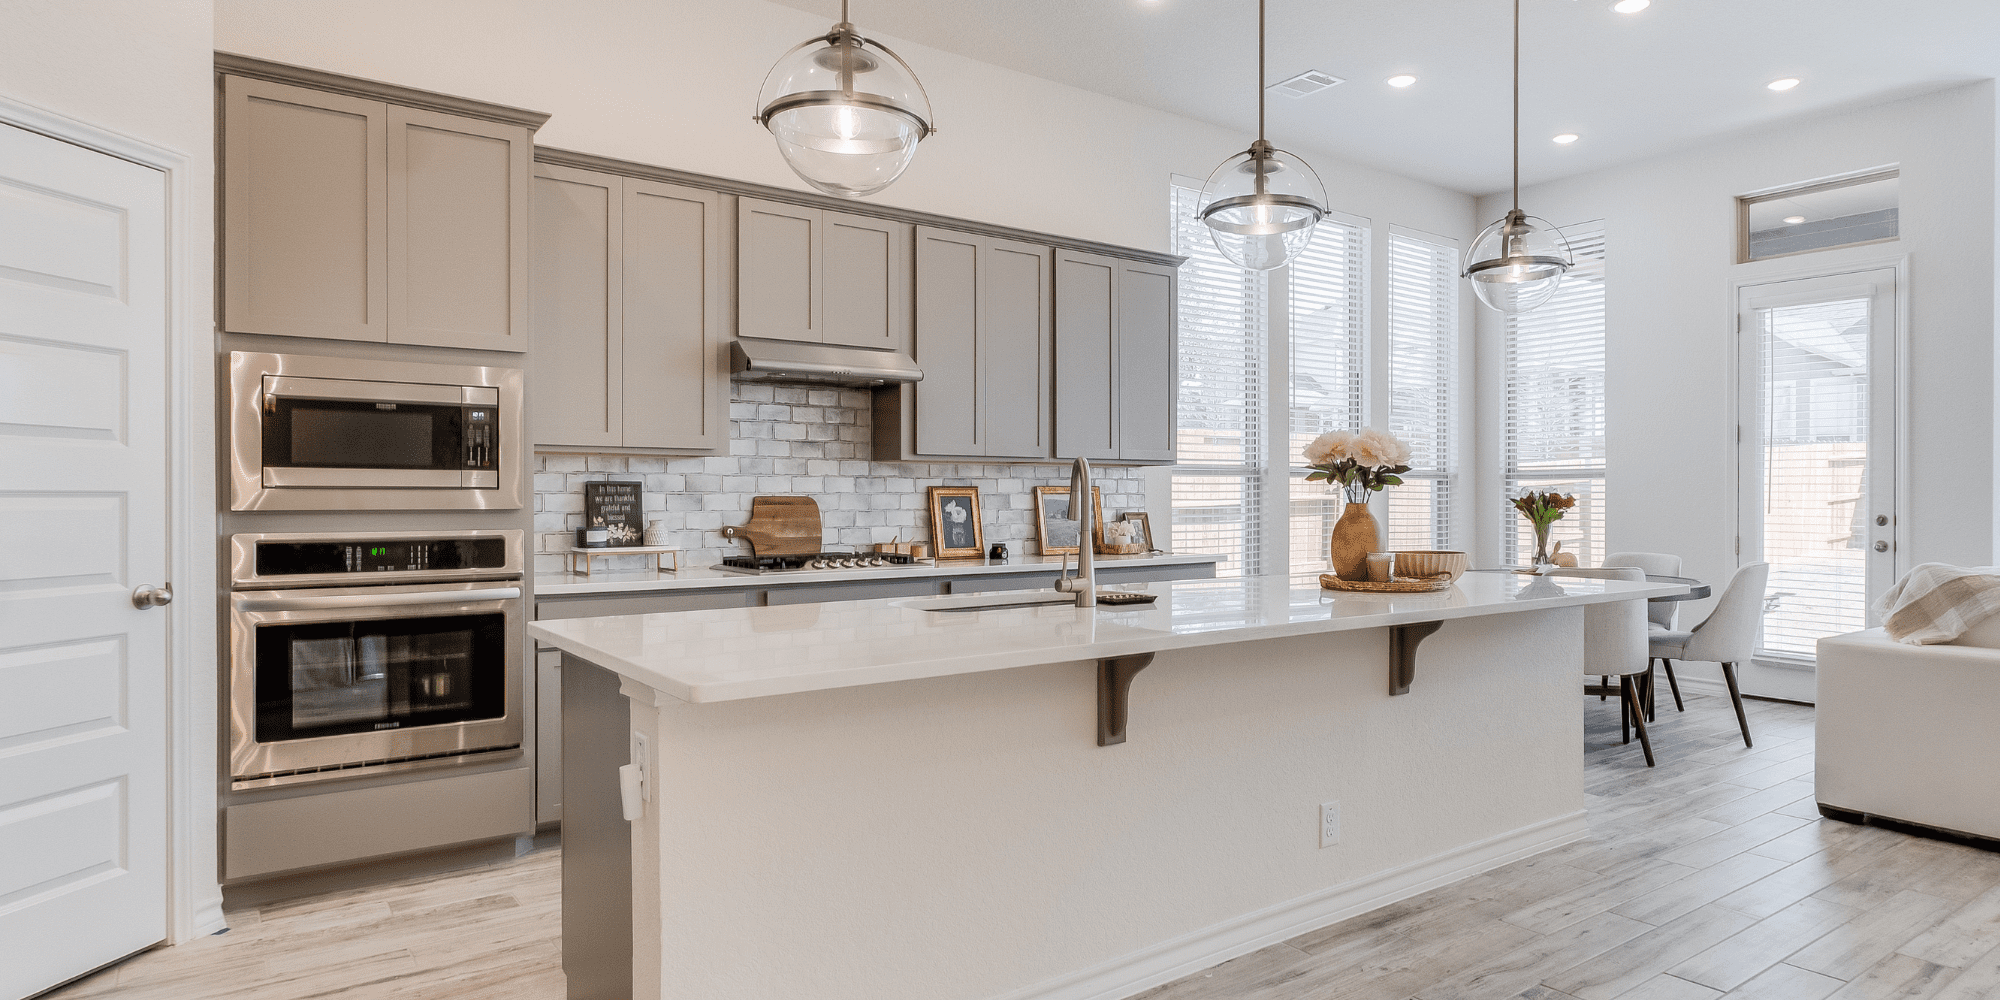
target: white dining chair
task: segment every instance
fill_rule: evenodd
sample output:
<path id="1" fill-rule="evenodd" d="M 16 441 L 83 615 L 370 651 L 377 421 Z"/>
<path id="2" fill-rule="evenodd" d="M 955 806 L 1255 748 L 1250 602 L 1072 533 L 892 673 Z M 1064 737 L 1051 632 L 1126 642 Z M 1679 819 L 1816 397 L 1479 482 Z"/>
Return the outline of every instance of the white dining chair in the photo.
<path id="1" fill-rule="evenodd" d="M 1674 659 L 1716 662 L 1721 666 L 1746 747 L 1753 746 L 1735 672 L 1736 665 L 1754 656 L 1770 565 L 1760 561 L 1739 568 L 1726 586 L 1709 617 L 1689 631 L 1653 631 L 1649 637 L 1649 656 L 1662 660 L 1671 679 Z"/>
<path id="2" fill-rule="evenodd" d="M 1633 552 L 1620 552 L 1607 555 L 1602 564 L 1606 567 L 1638 567 L 1649 576 L 1681 576 L 1684 561 L 1681 556 L 1664 553 Z M 1647 613 L 1650 628 L 1665 631 L 1677 630 L 1679 602 L 1648 602 Z M 1677 711 L 1685 711 L 1684 704 L 1672 666 L 1667 664 L 1665 670 Z M 1649 716 L 1652 704 L 1649 691 Z"/>
<path id="3" fill-rule="evenodd" d="M 1647 655 L 1649 629 L 1642 601 L 1629 600 L 1586 605 L 1584 609 L 1584 672 L 1586 679 L 1585 695 L 1617 693 L 1621 700 L 1621 727 L 1624 742 L 1630 743 L 1632 731 L 1636 728 L 1648 767 L 1656 765 L 1647 728 L 1647 712 L 1643 701 L 1650 683 L 1651 662 Z M 1646 574 L 1637 567 L 1610 568 L 1562 568 L 1551 572 L 1549 576 L 1591 578 L 1643 582 Z M 1592 677 L 1602 678 L 1603 686 L 1590 686 L 1587 680 Z M 1608 684 L 1613 676 L 1620 681 L 1615 689 Z"/>

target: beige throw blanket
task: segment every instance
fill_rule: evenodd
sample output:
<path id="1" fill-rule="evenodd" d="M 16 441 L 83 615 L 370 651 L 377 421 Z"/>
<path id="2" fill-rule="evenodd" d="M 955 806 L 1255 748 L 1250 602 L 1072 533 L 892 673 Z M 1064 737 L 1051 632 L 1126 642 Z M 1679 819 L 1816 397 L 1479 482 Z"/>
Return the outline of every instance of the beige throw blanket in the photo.
<path id="1" fill-rule="evenodd" d="M 1890 638 L 1912 645 L 1951 643 L 1975 623 L 2000 610 L 2000 567 L 1961 567 L 1935 563 L 1919 564 L 1881 596 L 1875 607 Z"/>

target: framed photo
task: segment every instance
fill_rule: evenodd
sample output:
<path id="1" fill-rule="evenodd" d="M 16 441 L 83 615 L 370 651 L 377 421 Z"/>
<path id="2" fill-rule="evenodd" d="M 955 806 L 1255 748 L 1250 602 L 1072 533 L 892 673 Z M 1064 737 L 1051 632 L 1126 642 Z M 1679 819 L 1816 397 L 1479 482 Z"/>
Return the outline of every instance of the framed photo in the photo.
<path id="1" fill-rule="evenodd" d="M 584 484 L 584 527 L 605 527 L 608 537 L 608 547 L 639 546 L 642 541 L 644 522 L 642 482 L 589 482 Z"/>
<path id="2" fill-rule="evenodd" d="M 1070 487 L 1035 487 L 1035 518 L 1038 542 L 1043 555 L 1077 554 L 1080 535 L 1080 524 L 1071 511 Z M 1103 519 L 1100 487 L 1092 486 L 1094 538 L 1101 540 Z"/>
<path id="3" fill-rule="evenodd" d="M 1135 523 L 1137 527 L 1137 536 L 1134 541 L 1145 545 L 1148 551 L 1159 551 L 1159 546 L 1155 543 L 1151 531 L 1148 513 L 1141 511 L 1127 511 L 1121 516 L 1121 520 Z"/>
<path id="4" fill-rule="evenodd" d="M 937 558 L 979 558 L 985 555 L 978 490 L 974 487 L 934 487 L 927 488 L 933 544 Z"/>

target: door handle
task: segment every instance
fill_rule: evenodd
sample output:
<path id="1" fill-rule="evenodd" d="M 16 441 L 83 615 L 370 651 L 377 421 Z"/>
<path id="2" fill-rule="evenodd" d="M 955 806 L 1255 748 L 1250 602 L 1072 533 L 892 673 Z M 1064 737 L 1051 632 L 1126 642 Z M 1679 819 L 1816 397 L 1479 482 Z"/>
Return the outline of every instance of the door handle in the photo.
<path id="1" fill-rule="evenodd" d="M 131 597 L 134 607 L 142 610 L 150 608 L 166 606 L 172 602 L 173 597 L 170 583 L 157 588 L 149 585 L 142 585 L 134 590 Z"/>
<path id="2" fill-rule="evenodd" d="M 1887 552 L 1890 544 L 1886 541 L 1879 540 L 1873 543 L 1874 552 Z"/>

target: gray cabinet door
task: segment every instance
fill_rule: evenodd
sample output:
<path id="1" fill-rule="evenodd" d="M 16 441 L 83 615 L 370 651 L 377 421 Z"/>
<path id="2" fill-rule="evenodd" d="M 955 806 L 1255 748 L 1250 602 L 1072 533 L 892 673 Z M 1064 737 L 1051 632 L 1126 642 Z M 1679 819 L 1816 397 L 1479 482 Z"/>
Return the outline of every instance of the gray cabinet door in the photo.
<path id="1" fill-rule="evenodd" d="M 982 402 L 979 386 L 980 269 L 983 238 L 930 227 L 918 227 L 915 238 L 916 303 L 915 358 L 925 377 L 914 385 L 915 448 L 919 453 L 946 456 L 985 455 L 980 415 Z"/>
<path id="2" fill-rule="evenodd" d="M 1057 458 L 1118 459 L 1118 399 L 1115 366 L 1120 261 L 1105 256 L 1073 251 L 1057 251 L 1055 266 L 1055 449 Z"/>
<path id="3" fill-rule="evenodd" d="M 389 331 L 387 224 L 386 104 L 231 75 L 223 81 L 223 328 L 231 332 L 370 341 L 386 341 Z"/>
<path id="4" fill-rule="evenodd" d="M 1177 271 L 1167 266 L 1121 260 L 1118 273 L 1117 344 L 1118 453 L 1121 460 L 1167 462 L 1175 459 L 1176 435 L 1176 371 Z"/>
<path id="5" fill-rule="evenodd" d="M 536 689 L 535 734 L 535 820 L 538 825 L 561 822 L 561 776 L 562 758 L 561 719 L 562 709 L 561 686 L 561 652 L 553 649 L 537 650 L 535 680 Z"/>
<path id="6" fill-rule="evenodd" d="M 387 156 L 388 198 L 389 341 L 447 347 L 523 352 L 528 347 L 528 209 L 533 135 L 527 128 L 390 105 L 388 109 Z"/>
<path id="7" fill-rule="evenodd" d="M 1049 437 L 1052 340 L 1051 248 L 990 237 L 984 241 L 980 271 L 978 348 L 981 384 L 978 392 L 984 429 L 982 454 L 993 457 L 1046 459 L 1052 451 Z"/>
<path id="8" fill-rule="evenodd" d="M 623 445 L 628 448 L 713 449 L 727 445 L 727 358 L 714 301 L 723 293 L 714 263 L 719 256 L 719 194 L 633 178 L 623 179 L 623 322 L 622 373 Z"/>
<path id="9" fill-rule="evenodd" d="M 902 223 L 825 211 L 822 226 L 822 308 L 821 327 L 824 342 L 859 347 L 907 350 L 909 337 L 911 225 Z"/>
<path id="10" fill-rule="evenodd" d="M 534 350 L 529 356 L 531 439 L 536 446 L 617 446 L 622 443 L 623 383 L 621 372 L 622 230 L 621 177 L 541 163 L 534 182 L 533 297 Z"/>
<path id="11" fill-rule="evenodd" d="M 822 210 L 741 198 L 738 205 L 737 290 L 738 336 L 817 342 L 825 340 L 820 326 L 823 313 Z"/>

